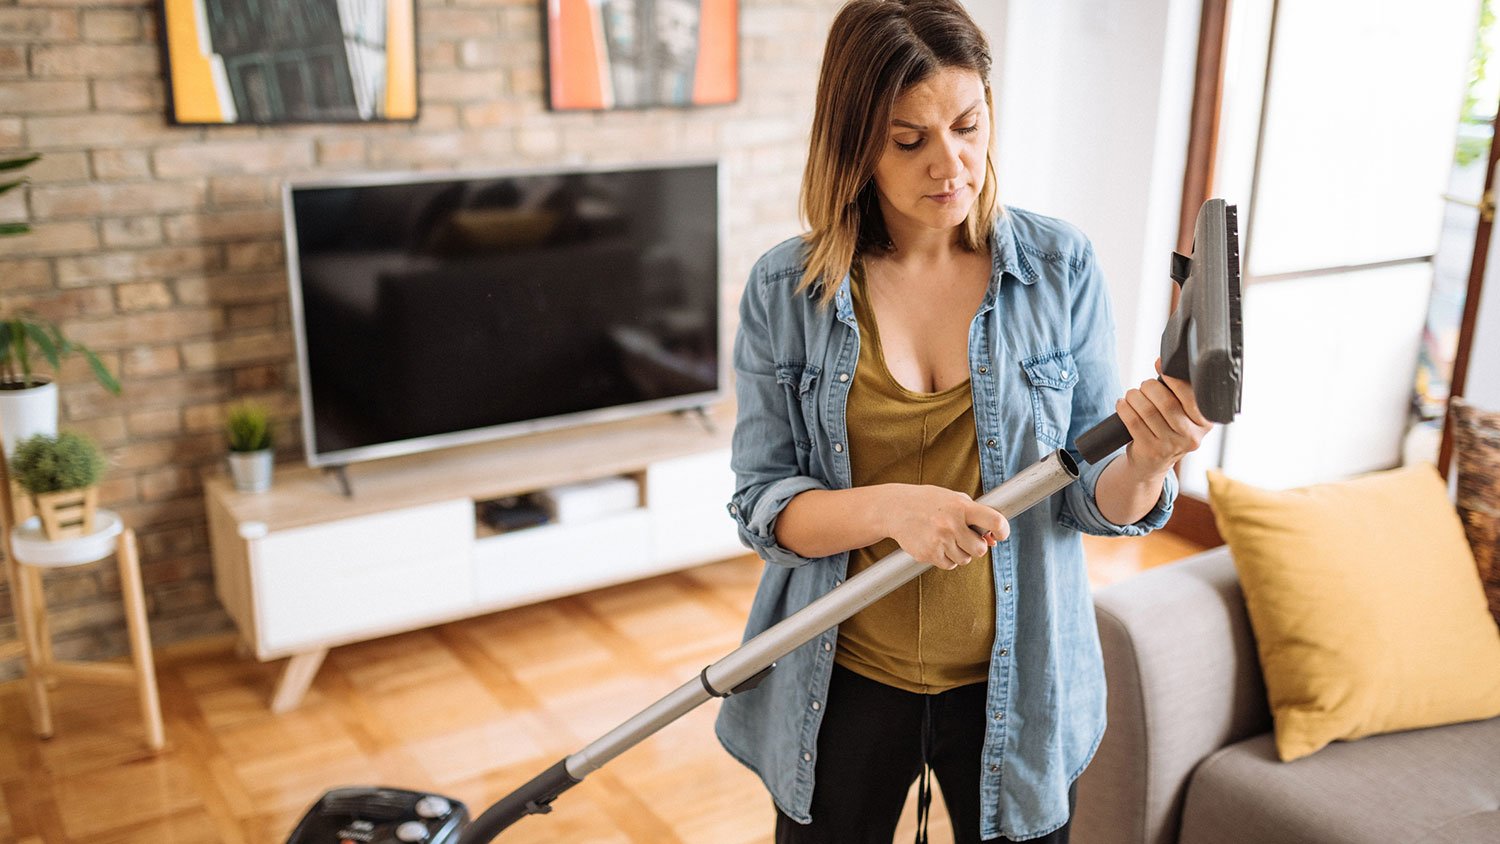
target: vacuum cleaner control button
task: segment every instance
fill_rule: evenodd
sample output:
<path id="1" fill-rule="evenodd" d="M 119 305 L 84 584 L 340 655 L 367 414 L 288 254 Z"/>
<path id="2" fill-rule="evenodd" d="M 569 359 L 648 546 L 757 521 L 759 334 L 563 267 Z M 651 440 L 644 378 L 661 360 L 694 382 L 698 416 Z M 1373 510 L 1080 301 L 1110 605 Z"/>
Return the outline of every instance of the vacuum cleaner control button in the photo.
<path id="1" fill-rule="evenodd" d="M 418 800 L 415 806 L 416 813 L 422 818 L 436 818 L 448 814 L 451 809 L 451 805 L 449 801 L 439 796 L 427 795 Z"/>
<path id="2" fill-rule="evenodd" d="M 399 841 L 413 844 L 426 840 L 428 832 L 427 827 L 422 821 L 408 821 L 399 825 L 395 831 L 395 836 Z"/>

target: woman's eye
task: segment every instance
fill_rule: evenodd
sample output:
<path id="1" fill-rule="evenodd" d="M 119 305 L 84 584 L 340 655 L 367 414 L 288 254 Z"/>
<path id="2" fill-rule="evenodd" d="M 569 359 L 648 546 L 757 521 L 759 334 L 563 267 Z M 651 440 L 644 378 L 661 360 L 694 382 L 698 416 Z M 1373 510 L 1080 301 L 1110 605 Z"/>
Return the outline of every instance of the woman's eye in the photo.
<path id="1" fill-rule="evenodd" d="M 921 140 L 919 139 L 908 142 L 903 142 L 893 138 L 893 141 L 898 148 L 907 151 L 911 151 L 917 149 L 921 144 Z"/>
<path id="2" fill-rule="evenodd" d="M 974 133 L 978 131 L 978 123 L 969 126 L 958 128 L 956 131 L 960 134 L 966 135 Z"/>

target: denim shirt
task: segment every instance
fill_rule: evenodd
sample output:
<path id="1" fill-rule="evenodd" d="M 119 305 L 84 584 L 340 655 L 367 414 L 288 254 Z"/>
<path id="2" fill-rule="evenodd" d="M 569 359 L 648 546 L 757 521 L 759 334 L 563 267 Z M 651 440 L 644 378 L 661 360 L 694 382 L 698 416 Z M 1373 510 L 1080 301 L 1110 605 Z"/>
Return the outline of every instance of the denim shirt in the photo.
<path id="1" fill-rule="evenodd" d="M 1067 447 L 1081 466 L 1082 478 L 1011 521 L 1011 537 L 992 548 L 989 559 L 995 582 L 995 629 L 987 685 L 987 721 L 981 773 L 981 835 L 1019 840 L 1048 834 L 1069 820 L 1068 790 L 1096 751 L 1105 726 L 1105 689 L 1102 660 L 1080 535 L 1143 536 L 1167 522 L 1178 486 L 1170 472 L 1154 509 L 1135 525 L 1115 525 L 1103 517 L 1094 496 L 1098 477 L 1118 452 L 1098 464 L 1084 466 L 1073 439 L 1113 413 L 1121 390 L 1111 304 L 1090 243 L 1078 229 L 1061 221 L 1010 207 L 999 216 L 991 240 L 992 271 L 987 294 L 970 324 L 968 351 L 983 489 L 991 489 L 1057 449 Z M 732 462 L 737 486 L 728 507 L 743 541 L 767 562 L 744 631 L 746 641 L 838 586 L 846 575 L 848 553 L 806 559 L 775 542 L 776 520 L 790 499 L 807 490 L 851 487 L 845 408 L 858 357 L 859 338 L 846 275 L 830 308 L 818 308 L 815 290 L 794 292 L 804 269 L 804 242 L 795 237 L 769 250 L 756 264 L 741 299 L 739 329 L 734 348 L 737 400 Z M 809 823 L 819 729 L 834 662 L 836 627 L 783 657 L 759 687 L 725 698 L 715 728 L 723 747 L 761 777 L 779 808 L 797 822 Z"/>

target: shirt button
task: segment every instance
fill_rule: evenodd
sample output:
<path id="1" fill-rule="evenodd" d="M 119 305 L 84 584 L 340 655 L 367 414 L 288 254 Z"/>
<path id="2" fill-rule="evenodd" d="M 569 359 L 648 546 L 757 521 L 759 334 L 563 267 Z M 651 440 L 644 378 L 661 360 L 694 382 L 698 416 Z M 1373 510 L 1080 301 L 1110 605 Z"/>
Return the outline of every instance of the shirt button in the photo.
<path id="1" fill-rule="evenodd" d="M 809 752 L 805 752 L 801 755 L 804 761 L 812 761 L 812 754 Z"/>
<path id="2" fill-rule="evenodd" d="M 1011 593 L 1012 589 L 1011 585 L 1008 583 L 1004 585 L 1003 589 L 1005 593 Z"/>
<path id="3" fill-rule="evenodd" d="M 994 438 L 989 438 L 986 442 L 987 447 L 993 448 L 997 446 L 997 442 Z"/>
<path id="4" fill-rule="evenodd" d="M 843 453 L 844 448 L 842 443 L 835 443 L 833 446 L 834 451 L 838 453 Z"/>
<path id="5" fill-rule="evenodd" d="M 820 710 L 821 706 L 820 702 L 816 701 L 811 702 L 811 708 L 815 711 Z"/>
<path id="6" fill-rule="evenodd" d="M 823 649 L 825 652 L 830 651 L 834 648 L 831 642 L 823 642 Z"/>
<path id="7" fill-rule="evenodd" d="M 1000 769 L 999 765 L 990 765 L 988 770 L 992 773 L 999 773 Z"/>
<path id="8" fill-rule="evenodd" d="M 999 656 L 1003 657 L 1007 657 L 1009 652 L 1007 648 L 1002 648 L 999 652 Z"/>
<path id="9" fill-rule="evenodd" d="M 1066 371 L 1061 371 L 1058 376 L 1063 379 L 1067 379 L 1069 377 L 1069 373 Z"/>
<path id="10" fill-rule="evenodd" d="M 987 374 L 988 370 L 988 366 L 981 365 L 978 369 L 980 374 Z"/>
<path id="11" fill-rule="evenodd" d="M 1005 715 L 1003 711 L 996 711 L 993 716 L 994 720 L 998 721 L 1002 721 L 1004 719 Z"/>
<path id="12" fill-rule="evenodd" d="M 846 373 L 840 373 L 838 379 L 841 382 L 847 382 L 849 379 L 849 375 Z"/>
<path id="13" fill-rule="evenodd" d="M 738 509 L 736 505 L 731 504 L 728 508 L 730 513 L 738 513 Z"/>

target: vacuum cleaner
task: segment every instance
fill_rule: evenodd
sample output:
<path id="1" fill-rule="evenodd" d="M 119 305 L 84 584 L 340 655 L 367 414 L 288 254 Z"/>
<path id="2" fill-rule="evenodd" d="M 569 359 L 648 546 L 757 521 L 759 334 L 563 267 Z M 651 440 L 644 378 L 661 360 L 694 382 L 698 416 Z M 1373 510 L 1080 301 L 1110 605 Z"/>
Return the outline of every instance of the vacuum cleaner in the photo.
<path id="1" fill-rule="evenodd" d="M 312 807 L 288 840 L 288 844 L 358 841 L 415 844 L 484 844 L 527 815 L 549 813 L 557 797 L 627 750 L 708 700 L 752 690 L 775 668 L 775 661 L 920 575 L 929 567 L 898 550 L 709 666 L 674 691 L 572 755 L 567 756 L 469 821 L 466 806 L 453 798 L 389 788 L 369 787 L 339 788 L 327 793 Z M 1237 208 L 1212 198 L 1199 209 L 1190 257 L 1173 252 L 1171 275 L 1181 288 L 1181 297 L 1161 337 L 1162 373 L 1189 382 L 1202 414 L 1214 423 L 1229 424 L 1239 411 L 1242 389 L 1242 326 Z M 1011 519 L 1068 486 L 1080 476 L 1078 463 L 1067 450 L 1057 450 L 978 499 Z M 1077 452 L 1090 464 L 1103 460 L 1132 439 L 1117 413 L 1076 439 Z"/>

